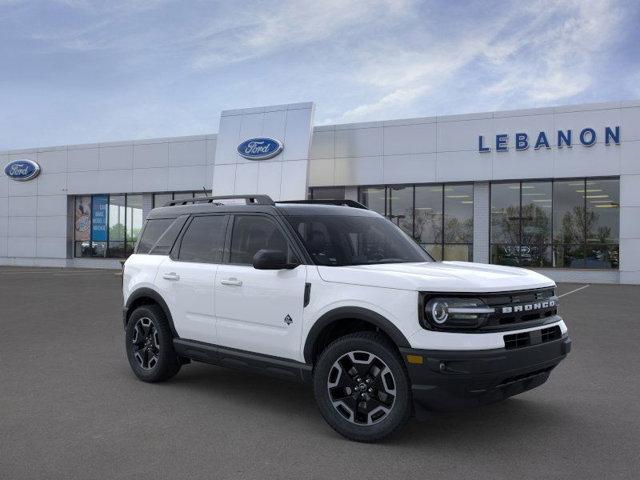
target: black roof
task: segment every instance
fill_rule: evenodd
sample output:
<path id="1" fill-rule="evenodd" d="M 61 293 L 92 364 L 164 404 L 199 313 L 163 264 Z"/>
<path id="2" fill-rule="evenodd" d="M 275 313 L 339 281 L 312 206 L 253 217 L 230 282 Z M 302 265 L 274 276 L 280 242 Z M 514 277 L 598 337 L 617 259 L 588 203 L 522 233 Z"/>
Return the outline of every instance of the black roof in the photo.
<path id="1" fill-rule="evenodd" d="M 268 213 L 288 216 L 305 215 L 338 215 L 361 216 L 374 216 L 378 215 L 357 202 L 349 200 L 308 200 L 275 202 L 266 195 L 253 196 L 205 197 L 169 202 L 164 206 L 155 208 L 149 213 L 148 218 L 172 218 L 187 214 L 206 213 L 214 212 L 219 213 Z M 233 203 L 222 203 L 226 200 L 233 200 Z"/>

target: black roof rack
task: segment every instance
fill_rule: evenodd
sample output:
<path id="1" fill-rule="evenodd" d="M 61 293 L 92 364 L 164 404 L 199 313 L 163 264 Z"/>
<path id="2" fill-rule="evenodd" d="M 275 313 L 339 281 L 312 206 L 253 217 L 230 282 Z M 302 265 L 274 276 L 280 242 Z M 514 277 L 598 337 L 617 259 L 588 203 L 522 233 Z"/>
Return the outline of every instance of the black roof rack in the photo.
<path id="1" fill-rule="evenodd" d="M 225 205 L 219 201 L 221 200 L 240 199 L 246 200 L 246 204 L 265 205 L 274 205 L 274 201 L 267 195 L 230 195 L 226 196 L 202 197 L 187 199 L 173 200 L 167 203 L 163 206 L 172 206 L 193 204 L 208 203 L 218 205 Z"/>
<path id="2" fill-rule="evenodd" d="M 361 209 L 368 209 L 366 206 L 359 202 L 353 200 L 345 199 L 340 200 L 336 199 L 329 199 L 325 200 L 321 199 L 314 199 L 312 200 L 295 200 L 279 201 L 276 203 L 295 204 L 321 204 L 342 206 L 346 206 Z"/>

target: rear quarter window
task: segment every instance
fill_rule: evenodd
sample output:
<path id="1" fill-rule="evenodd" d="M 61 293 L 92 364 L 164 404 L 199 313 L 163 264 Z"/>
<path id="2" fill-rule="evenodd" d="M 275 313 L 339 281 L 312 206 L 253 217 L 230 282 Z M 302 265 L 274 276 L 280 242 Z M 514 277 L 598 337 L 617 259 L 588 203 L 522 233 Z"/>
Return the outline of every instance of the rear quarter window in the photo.
<path id="1" fill-rule="evenodd" d="M 147 220 L 143 233 L 139 241 L 136 253 L 141 254 L 147 254 L 160 238 L 162 235 L 175 220 L 176 219 L 171 218 L 167 219 L 153 219 Z"/>
<path id="2" fill-rule="evenodd" d="M 142 254 L 161 255 L 168 255 L 185 223 L 189 215 L 183 215 L 176 218 L 166 218 L 148 219 L 137 248 L 136 253 Z"/>

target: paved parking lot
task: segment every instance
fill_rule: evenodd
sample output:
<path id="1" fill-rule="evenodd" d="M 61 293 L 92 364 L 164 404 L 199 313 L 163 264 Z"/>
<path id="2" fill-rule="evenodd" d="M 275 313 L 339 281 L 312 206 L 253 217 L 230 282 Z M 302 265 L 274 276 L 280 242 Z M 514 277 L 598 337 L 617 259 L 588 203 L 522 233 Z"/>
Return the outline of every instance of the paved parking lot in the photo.
<path id="1" fill-rule="evenodd" d="M 135 380 L 125 359 L 121 318 L 120 279 L 111 271 L 41 269 L 0 267 L 0 478 L 94 479 L 103 478 L 297 478 L 497 479 L 506 478 L 568 478 L 585 479 L 638 478 L 640 474 L 640 348 L 640 287 L 594 285 L 563 297 L 560 304 L 574 342 L 574 350 L 544 386 L 502 403 L 456 414 L 437 414 L 428 422 L 412 421 L 406 430 L 383 444 L 367 445 L 348 442 L 333 432 L 320 418 L 309 387 L 199 364 L 186 366 L 170 383 L 150 385 Z M 565 284 L 558 289 L 562 295 L 581 286 Z"/>

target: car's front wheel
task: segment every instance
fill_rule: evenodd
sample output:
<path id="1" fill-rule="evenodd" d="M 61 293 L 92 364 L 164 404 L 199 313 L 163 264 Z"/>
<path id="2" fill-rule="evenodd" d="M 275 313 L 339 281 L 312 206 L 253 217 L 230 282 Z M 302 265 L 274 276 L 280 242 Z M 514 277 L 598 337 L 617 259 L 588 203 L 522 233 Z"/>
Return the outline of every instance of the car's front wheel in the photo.
<path id="1" fill-rule="evenodd" d="M 166 380 L 174 376 L 180 369 L 181 364 L 173 348 L 173 340 L 169 324 L 161 308 L 156 305 L 144 305 L 135 309 L 131 314 L 127 324 L 125 337 L 127 357 L 133 371 L 138 378 L 146 382 L 158 382 Z"/>
<path id="2" fill-rule="evenodd" d="M 340 338 L 333 342 L 321 353 L 314 370 L 314 389 L 315 397 L 322 415 L 332 428 L 344 436 L 355 441 L 370 442 L 381 440 L 405 425 L 411 415 L 412 404 L 410 384 L 406 370 L 394 346 L 382 335 L 371 332 L 358 332 Z"/>

